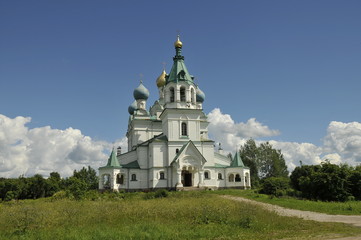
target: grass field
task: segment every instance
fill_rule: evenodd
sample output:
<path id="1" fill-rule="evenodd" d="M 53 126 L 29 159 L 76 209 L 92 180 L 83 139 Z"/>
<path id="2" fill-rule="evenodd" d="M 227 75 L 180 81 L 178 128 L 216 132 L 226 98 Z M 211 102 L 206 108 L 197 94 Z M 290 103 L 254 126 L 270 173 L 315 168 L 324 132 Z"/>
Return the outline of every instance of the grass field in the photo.
<path id="1" fill-rule="evenodd" d="M 172 192 L 167 198 L 147 199 L 147 193 L 127 194 L 115 194 L 109 199 L 85 200 L 81 201 L 42 199 L 4 203 L 0 204 L 0 239 L 136 239 L 285 239 L 320 239 L 337 236 L 361 235 L 361 229 L 342 224 L 328 223 L 317 223 L 310 221 L 305 221 L 295 218 L 279 216 L 257 207 L 221 198 L 217 195 L 207 192 Z"/>
<path id="2" fill-rule="evenodd" d="M 335 202 L 327 202 L 317 201 L 301 200 L 293 198 L 287 197 L 275 198 L 277 197 L 271 197 L 268 195 L 255 193 L 253 190 L 246 190 L 242 191 L 234 190 L 223 190 L 219 191 L 215 191 L 214 193 L 219 194 L 225 194 L 244 197 L 250 199 L 258 201 L 277 205 L 288 208 L 318 212 L 330 214 L 353 215 L 361 215 L 361 201 Z"/>

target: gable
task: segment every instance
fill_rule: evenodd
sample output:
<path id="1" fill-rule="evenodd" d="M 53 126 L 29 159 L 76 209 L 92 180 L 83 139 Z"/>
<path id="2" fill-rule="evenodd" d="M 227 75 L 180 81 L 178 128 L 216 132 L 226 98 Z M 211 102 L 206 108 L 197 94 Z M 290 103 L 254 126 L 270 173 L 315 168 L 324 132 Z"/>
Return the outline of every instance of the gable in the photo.
<path id="1" fill-rule="evenodd" d="M 203 155 L 201 153 L 191 140 L 190 141 L 183 145 L 183 146 L 173 160 L 171 164 L 176 163 L 178 163 L 179 164 L 181 160 L 182 162 L 194 165 L 204 165 L 205 162 L 207 162 Z"/>

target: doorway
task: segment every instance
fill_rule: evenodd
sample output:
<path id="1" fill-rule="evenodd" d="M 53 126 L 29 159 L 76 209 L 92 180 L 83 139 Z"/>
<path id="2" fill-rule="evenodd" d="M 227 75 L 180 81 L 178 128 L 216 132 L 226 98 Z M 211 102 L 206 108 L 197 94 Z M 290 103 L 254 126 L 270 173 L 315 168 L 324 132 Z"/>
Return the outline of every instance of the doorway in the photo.
<path id="1" fill-rule="evenodd" d="M 188 172 L 190 171 L 183 170 L 182 173 L 182 183 L 184 187 L 188 187 L 192 186 L 192 173 Z"/>

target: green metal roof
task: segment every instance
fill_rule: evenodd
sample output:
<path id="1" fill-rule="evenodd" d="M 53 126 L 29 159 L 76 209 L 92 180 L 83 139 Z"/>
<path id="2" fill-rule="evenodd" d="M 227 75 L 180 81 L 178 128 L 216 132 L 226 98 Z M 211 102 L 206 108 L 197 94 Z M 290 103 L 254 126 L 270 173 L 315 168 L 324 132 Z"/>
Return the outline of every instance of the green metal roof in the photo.
<path id="1" fill-rule="evenodd" d="M 231 163 L 230 167 L 245 167 L 245 166 L 240 156 L 239 151 L 236 151 L 236 153 L 232 162 Z"/>
<path id="2" fill-rule="evenodd" d="M 193 81 L 194 77 L 190 75 L 184 62 L 184 56 L 181 55 L 181 47 L 176 47 L 176 54 L 173 58 L 173 60 L 174 62 L 170 72 L 166 77 L 166 83 L 172 82 L 185 81 L 193 84 Z"/>
<path id="3" fill-rule="evenodd" d="M 214 167 L 219 168 L 225 168 L 229 167 L 229 166 L 215 163 Z"/>
<path id="4" fill-rule="evenodd" d="M 137 160 L 132 162 L 131 162 L 127 164 L 122 165 L 123 168 L 134 168 L 139 169 L 140 167 L 138 161 Z"/>
<path id="5" fill-rule="evenodd" d="M 113 147 L 111 154 L 109 158 L 106 166 L 102 167 L 98 168 L 100 169 L 111 168 L 121 168 L 121 167 L 117 158 L 116 153 Z"/>

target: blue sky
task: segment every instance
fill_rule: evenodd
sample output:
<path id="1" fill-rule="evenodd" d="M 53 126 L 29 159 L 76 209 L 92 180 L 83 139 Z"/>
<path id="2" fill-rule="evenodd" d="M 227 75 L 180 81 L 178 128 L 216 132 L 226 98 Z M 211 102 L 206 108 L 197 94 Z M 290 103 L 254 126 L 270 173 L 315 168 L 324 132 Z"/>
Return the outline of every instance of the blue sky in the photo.
<path id="1" fill-rule="evenodd" d="M 318 146 L 322 144 L 332 121 L 343 123 L 360 122 L 361 81 L 361 1 L 160 1 L 10 1 L 0 0 L 0 114 L 12 119 L 19 116 L 32 118 L 25 123 L 29 130 L 48 126 L 52 129 L 64 130 L 70 128 L 79 129 L 83 135 L 97 141 L 114 142 L 125 136 L 128 119 L 127 107 L 133 102 L 132 91 L 138 86 L 141 73 L 144 84 L 151 92 L 148 108 L 158 97 L 155 81 L 163 69 L 162 62 L 166 62 L 166 71 L 170 70 L 175 52 L 173 43 L 179 30 L 183 44 L 183 53 L 188 69 L 206 95 L 204 110 L 207 114 L 218 107 L 222 114 L 228 114 L 235 123 L 245 123 L 251 118 L 273 130 L 278 130 L 280 134 L 260 135 L 258 139 L 285 142 L 309 143 Z"/>

